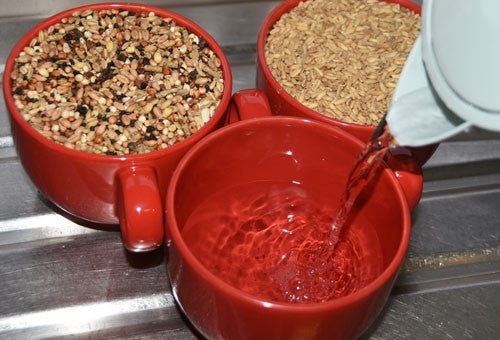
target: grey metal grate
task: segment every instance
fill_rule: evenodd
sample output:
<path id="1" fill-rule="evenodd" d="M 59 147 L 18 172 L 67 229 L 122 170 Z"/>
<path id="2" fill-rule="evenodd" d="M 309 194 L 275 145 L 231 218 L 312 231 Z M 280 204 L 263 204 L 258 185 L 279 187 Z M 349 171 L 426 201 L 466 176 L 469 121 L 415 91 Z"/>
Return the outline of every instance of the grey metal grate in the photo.
<path id="1" fill-rule="evenodd" d="M 168 281 L 163 249 L 144 256 L 127 255 L 122 246 L 119 232 L 72 219 L 43 199 L 25 175 L 14 151 L 5 105 L 0 97 L 0 338 L 43 338 L 70 335 L 85 338 L 148 338 L 193 339 L 199 337 L 189 326 L 173 302 Z M 369 339 L 494 339 L 500 332 L 500 175 L 500 136 L 476 130 L 442 144 L 424 169 L 425 193 L 420 205 L 413 211 L 413 233 L 407 261 L 397 282 L 387 306 L 377 321 L 362 338 Z M 222 45 L 231 61 L 235 90 L 255 87 L 255 44 L 258 30 L 266 15 L 279 2 L 275 1 L 229 1 L 190 0 L 169 2 L 175 11 L 199 23 Z M 44 3 L 31 0 L 3 2 L 0 11 L 0 72 L 14 43 L 43 16 L 83 3 L 77 0 Z M 163 1 L 148 1 L 155 5 L 164 5 Z"/>

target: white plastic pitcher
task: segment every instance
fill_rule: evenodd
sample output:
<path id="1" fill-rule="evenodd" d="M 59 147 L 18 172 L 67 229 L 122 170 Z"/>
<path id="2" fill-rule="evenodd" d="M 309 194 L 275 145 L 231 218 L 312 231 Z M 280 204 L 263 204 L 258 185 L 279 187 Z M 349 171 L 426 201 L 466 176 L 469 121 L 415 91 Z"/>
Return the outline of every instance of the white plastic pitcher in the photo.
<path id="1" fill-rule="evenodd" d="M 389 130 L 399 144 L 406 146 L 422 146 L 439 142 L 463 131 L 474 125 L 487 130 L 500 131 L 500 0 L 424 0 L 422 10 L 422 30 L 411 51 L 400 76 L 386 119 Z"/>

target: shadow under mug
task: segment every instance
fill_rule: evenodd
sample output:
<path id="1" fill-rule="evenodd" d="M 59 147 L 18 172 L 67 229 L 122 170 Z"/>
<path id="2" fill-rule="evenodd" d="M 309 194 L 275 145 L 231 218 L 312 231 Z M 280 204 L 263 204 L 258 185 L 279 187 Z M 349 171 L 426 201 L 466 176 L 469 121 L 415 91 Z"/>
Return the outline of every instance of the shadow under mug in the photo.
<path id="1" fill-rule="evenodd" d="M 374 280 L 354 293 L 324 303 L 299 304 L 267 301 L 248 294 L 228 284 L 209 271 L 196 256 L 184 238 L 183 229 L 194 211 L 208 199 L 228 188 L 257 181 L 295 182 L 307 186 L 326 188 L 326 192 L 339 193 L 343 190 L 349 172 L 363 146 L 359 140 L 339 128 L 320 122 L 296 117 L 274 116 L 249 119 L 226 126 L 209 135 L 187 152 L 174 172 L 167 194 L 167 214 L 168 271 L 175 299 L 194 326 L 206 337 L 212 339 L 349 339 L 360 335 L 374 320 L 385 304 L 408 247 L 411 226 L 410 211 L 402 187 L 409 183 L 408 191 L 414 190 L 410 180 L 401 183 L 389 168 L 383 169 L 360 204 L 354 206 L 352 224 L 360 218 L 369 220 L 381 245 L 382 271 Z M 247 117 L 271 114 L 264 106 L 259 106 L 260 91 L 243 91 L 234 95 L 232 114 Z M 319 205 L 332 205 L 337 197 L 323 197 Z M 228 211 L 229 207 L 221 205 L 213 210 Z M 421 183 L 421 175 L 415 174 L 414 180 Z M 213 224 L 214 232 L 221 225 Z"/>
<path id="2" fill-rule="evenodd" d="M 256 87 L 265 92 L 268 98 L 273 114 L 303 117 L 321 121 L 331 125 L 336 126 L 348 132 L 364 142 L 368 141 L 375 130 L 375 126 L 369 126 L 346 122 L 332 118 L 313 110 L 302 104 L 285 91 L 274 77 L 266 62 L 265 55 L 265 44 L 270 31 L 283 14 L 288 13 L 304 0 L 285 0 L 269 13 L 262 25 L 258 35 L 257 48 L 257 58 Z M 393 158 L 400 158 L 398 159 L 393 159 L 394 166 L 400 162 L 398 166 L 418 168 L 422 166 L 433 154 L 439 145 L 437 144 L 427 146 L 416 148 L 398 148 L 393 154 Z M 395 3 L 416 13 L 421 15 L 421 6 L 409 0 L 379 0 L 387 2 Z M 415 164 L 409 164 L 411 158 Z"/>
<path id="3" fill-rule="evenodd" d="M 195 23 L 175 13 L 162 9 L 141 4 L 107 3 L 89 5 L 71 9 L 57 14 L 43 21 L 21 38 L 12 51 L 6 62 L 3 80 L 3 89 L 7 108 L 9 112 L 13 138 L 21 163 L 32 181 L 44 196 L 61 208 L 71 214 L 89 221 L 105 224 L 120 224 L 124 246 L 129 250 L 137 252 L 148 251 L 158 248 L 164 242 L 164 206 L 163 202 L 171 176 L 178 162 L 186 151 L 205 136 L 223 125 L 232 90 L 232 83 L 230 66 L 221 48 L 211 36 Z M 17 56 L 39 32 L 69 16 L 75 11 L 84 11 L 88 9 L 97 10 L 117 9 L 138 12 L 154 12 L 159 16 L 172 18 L 178 25 L 185 27 L 205 40 L 221 61 L 224 83 L 223 95 L 219 106 L 211 119 L 198 131 L 191 136 L 165 149 L 144 154 L 120 156 L 92 154 L 73 150 L 48 140 L 26 122 L 16 107 L 11 90 L 11 81 L 10 76 Z"/>

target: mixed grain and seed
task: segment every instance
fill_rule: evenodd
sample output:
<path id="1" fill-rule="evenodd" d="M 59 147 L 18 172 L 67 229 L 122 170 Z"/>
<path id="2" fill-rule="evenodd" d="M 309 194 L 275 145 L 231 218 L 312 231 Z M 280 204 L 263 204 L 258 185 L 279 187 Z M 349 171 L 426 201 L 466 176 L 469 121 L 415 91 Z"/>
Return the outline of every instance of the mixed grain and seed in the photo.
<path id="1" fill-rule="evenodd" d="M 69 148 L 92 153 L 110 155 L 120 155 L 144 153 L 165 148 L 190 136 L 202 127 L 214 114 L 222 98 L 224 83 L 220 60 L 203 38 L 178 25 L 170 18 L 164 18 L 152 13 L 138 13 L 114 9 L 98 11 L 89 10 L 74 13 L 68 18 L 41 31 L 18 56 L 11 75 L 11 86 L 15 104 L 26 121 L 44 136 Z"/>

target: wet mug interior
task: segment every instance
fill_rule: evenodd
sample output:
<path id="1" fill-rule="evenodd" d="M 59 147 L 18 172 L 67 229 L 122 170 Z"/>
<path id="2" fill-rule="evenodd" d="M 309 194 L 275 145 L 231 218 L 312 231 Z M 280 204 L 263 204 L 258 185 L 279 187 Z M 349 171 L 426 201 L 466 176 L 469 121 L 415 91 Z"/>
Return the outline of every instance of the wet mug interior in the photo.
<path id="1" fill-rule="evenodd" d="M 207 281 L 208 289 L 218 290 L 227 295 L 250 302 L 258 299 L 229 286 L 210 273 L 193 255 L 181 236 L 182 230 L 193 211 L 213 194 L 239 184 L 262 180 L 282 182 L 299 182 L 306 186 L 327 188 L 331 195 L 323 198 L 322 205 L 338 204 L 339 196 L 345 185 L 348 173 L 363 145 L 356 139 L 338 128 L 322 123 L 294 117 L 268 117 L 239 122 L 213 133 L 189 151 L 176 170 L 169 188 L 167 203 L 168 237 L 172 239 L 182 258 Z M 324 303 L 307 305 L 312 314 L 315 307 L 324 308 L 330 304 L 332 309 L 351 303 L 381 288 L 396 272 L 402 262 L 409 240 L 409 215 L 404 196 L 392 172 L 385 169 L 363 196 L 361 206 L 355 209 L 352 223 L 361 218 L 369 220 L 374 228 L 382 247 L 383 266 L 382 273 L 373 281 L 353 294 Z M 174 279 L 173 285 L 174 293 L 186 313 L 190 316 L 190 298 L 179 292 L 183 287 L 177 287 Z M 290 303 L 275 303 L 292 311 L 298 307 Z M 367 327 L 361 321 L 359 327 Z M 192 320 L 196 326 L 198 320 Z"/>

